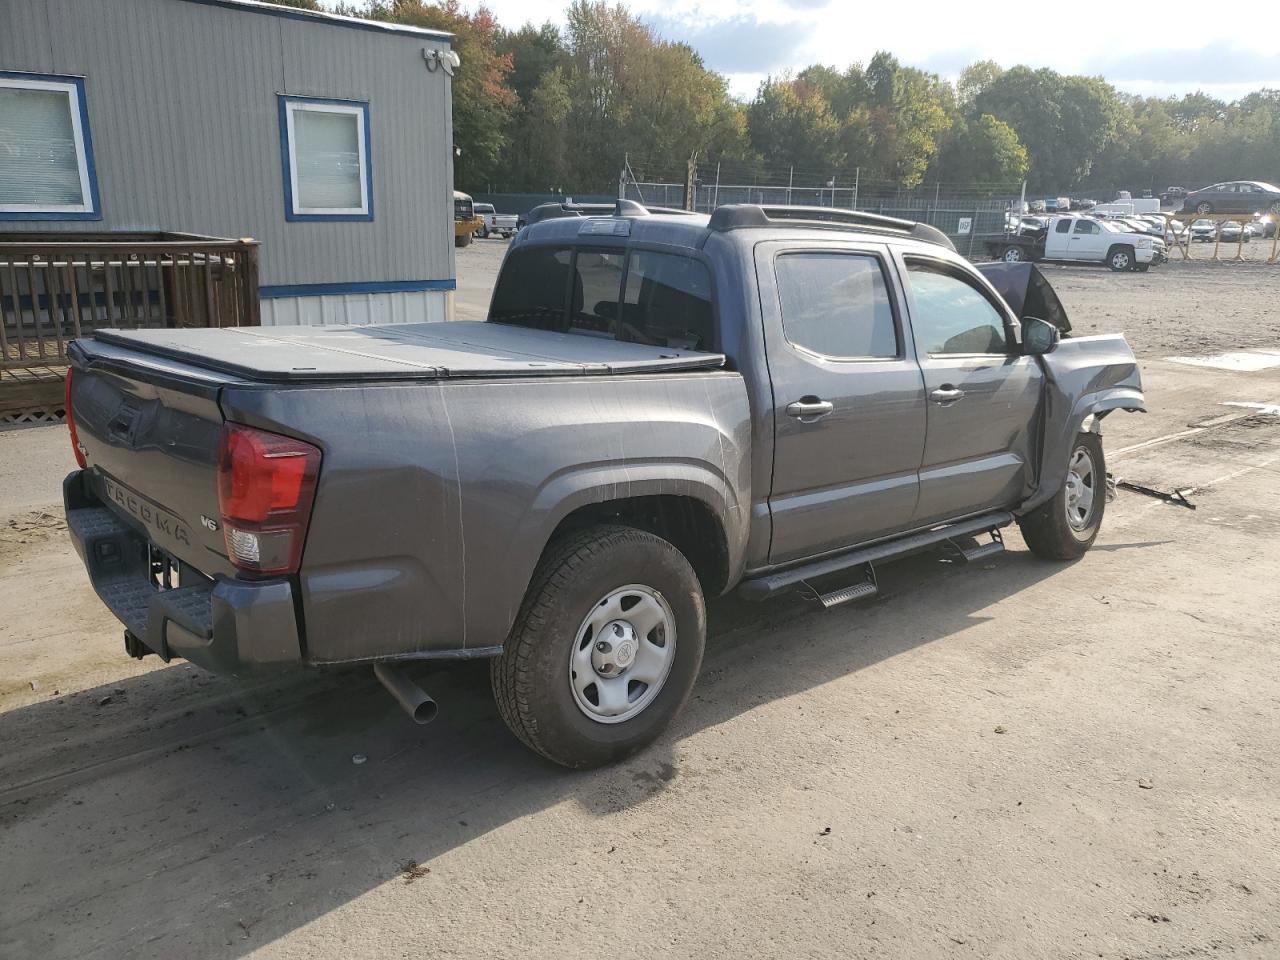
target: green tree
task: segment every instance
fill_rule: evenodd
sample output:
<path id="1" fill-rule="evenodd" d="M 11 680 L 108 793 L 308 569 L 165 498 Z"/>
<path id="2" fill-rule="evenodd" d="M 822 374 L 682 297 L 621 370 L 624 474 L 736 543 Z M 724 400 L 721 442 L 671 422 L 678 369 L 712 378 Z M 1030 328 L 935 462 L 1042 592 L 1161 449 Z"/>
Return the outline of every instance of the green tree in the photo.
<path id="1" fill-rule="evenodd" d="M 499 28 L 491 12 L 482 5 L 472 14 L 464 10 L 458 0 L 448 0 L 436 6 L 417 0 L 390 0 L 371 4 L 368 15 L 373 19 L 385 20 L 455 33 L 453 48 L 462 60 L 452 79 L 453 101 L 453 142 L 458 151 L 454 171 L 455 184 L 461 189 L 474 191 L 485 188 L 499 171 L 508 142 L 507 118 L 516 105 L 515 94 L 505 81 L 511 68 L 510 57 L 497 51 Z"/>
<path id="2" fill-rule="evenodd" d="M 957 119 L 954 134 L 943 151 L 934 174 L 937 179 L 958 183 L 1012 185 L 1020 182 L 1026 176 L 1029 164 L 1028 154 L 1011 126 L 987 113 L 972 120 Z"/>
<path id="3" fill-rule="evenodd" d="M 840 141 L 841 125 L 818 88 L 797 83 L 788 79 L 767 79 L 761 86 L 747 113 L 751 146 L 760 153 L 766 163 L 775 167 L 796 166 L 811 172 L 834 173 L 843 165 L 845 154 Z"/>

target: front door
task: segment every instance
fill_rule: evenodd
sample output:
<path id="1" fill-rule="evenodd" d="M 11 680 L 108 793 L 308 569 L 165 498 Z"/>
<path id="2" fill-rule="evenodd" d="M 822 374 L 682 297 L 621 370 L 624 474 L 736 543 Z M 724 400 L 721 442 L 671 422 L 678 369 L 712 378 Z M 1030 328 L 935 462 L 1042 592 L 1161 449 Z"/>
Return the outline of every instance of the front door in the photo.
<path id="1" fill-rule="evenodd" d="M 757 264 L 774 409 L 774 463 L 769 505 L 773 524 L 769 562 L 776 564 L 825 553 L 907 529 L 914 514 L 918 489 L 917 475 L 925 439 L 924 384 L 902 318 L 902 306 L 890 280 L 888 252 L 884 246 L 850 244 L 813 249 L 797 243 L 767 242 L 757 245 Z"/>
<path id="2" fill-rule="evenodd" d="M 903 261 L 908 282 L 911 324 L 927 397 L 927 435 L 920 473 L 920 494 L 912 525 L 922 526 L 1016 504 L 1034 478 L 1036 424 L 1042 390 L 1042 372 L 1036 358 L 1021 356 L 1010 334 L 1013 318 L 988 285 L 961 266 L 932 258 L 908 256 Z"/>
<path id="3" fill-rule="evenodd" d="M 1104 246 L 1105 238 L 1101 225 L 1098 221 L 1089 219 L 1077 219 L 1074 224 L 1070 238 L 1071 260 L 1101 261 L 1106 253 Z"/>

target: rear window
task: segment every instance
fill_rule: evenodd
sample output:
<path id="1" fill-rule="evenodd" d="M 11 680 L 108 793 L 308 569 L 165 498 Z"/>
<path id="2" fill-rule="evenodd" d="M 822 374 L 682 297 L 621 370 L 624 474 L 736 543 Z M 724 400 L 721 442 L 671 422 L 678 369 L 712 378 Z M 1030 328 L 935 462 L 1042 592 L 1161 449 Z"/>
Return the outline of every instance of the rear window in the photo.
<path id="1" fill-rule="evenodd" d="M 775 268 L 784 330 L 787 340 L 797 347 L 834 359 L 896 358 L 899 354 L 896 325 L 885 279 L 878 259 L 867 254 L 787 253 L 778 257 Z"/>
<path id="2" fill-rule="evenodd" d="M 714 319 L 710 274 L 704 263 L 684 255 L 597 247 L 569 248 L 533 247 L 511 253 L 499 276 L 488 321 L 681 349 L 713 349 Z"/>

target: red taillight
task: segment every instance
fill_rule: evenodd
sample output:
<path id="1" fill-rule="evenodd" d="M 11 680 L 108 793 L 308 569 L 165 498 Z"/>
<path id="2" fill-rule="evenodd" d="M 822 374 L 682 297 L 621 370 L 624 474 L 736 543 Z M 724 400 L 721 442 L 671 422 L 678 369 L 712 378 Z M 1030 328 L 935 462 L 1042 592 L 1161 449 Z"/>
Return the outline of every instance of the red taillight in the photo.
<path id="1" fill-rule="evenodd" d="M 86 456 L 79 442 L 72 406 L 72 389 L 74 368 L 68 366 L 65 377 L 64 414 L 75 459 L 80 469 L 84 469 L 88 466 Z"/>
<path id="2" fill-rule="evenodd" d="M 240 570 L 256 574 L 297 573 L 306 536 L 321 458 L 321 450 L 304 441 L 229 422 L 223 428 L 219 461 L 218 483 L 221 520 L 229 559 Z"/>

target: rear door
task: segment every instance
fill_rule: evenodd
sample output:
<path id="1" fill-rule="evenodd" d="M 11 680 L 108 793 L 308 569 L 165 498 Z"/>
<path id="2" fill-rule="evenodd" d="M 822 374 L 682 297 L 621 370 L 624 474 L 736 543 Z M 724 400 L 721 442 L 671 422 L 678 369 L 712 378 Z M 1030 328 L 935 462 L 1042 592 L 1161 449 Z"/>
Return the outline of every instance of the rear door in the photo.
<path id="1" fill-rule="evenodd" d="M 893 284 L 888 251 L 883 246 L 779 241 L 758 244 L 756 253 L 768 362 L 773 391 L 775 435 L 773 475 L 769 502 L 772 518 L 771 564 L 824 553 L 906 529 L 914 514 L 918 485 L 917 472 L 924 447 L 925 409 L 923 382 L 902 317 L 902 302 Z"/>
<path id="2" fill-rule="evenodd" d="M 1071 218 L 1058 218 L 1053 223 L 1051 228 L 1046 235 L 1046 256 L 1052 259 L 1073 259 L 1073 252 L 1071 242 L 1071 232 L 1072 222 Z"/>
<path id="3" fill-rule="evenodd" d="M 903 257 L 900 264 L 907 282 L 911 326 L 927 398 L 927 432 L 920 472 L 920 494 L 912 525 L 921 526 L 1016 504 L 1033 478 L 1035 435 L 1044 376 L 1035 357 L 1022 357 L 1011 333 L 1015 319 L 992 289 L 968 267 L 943 259 L 911 254 Z"/>

